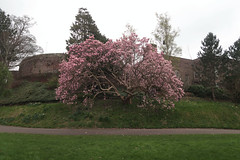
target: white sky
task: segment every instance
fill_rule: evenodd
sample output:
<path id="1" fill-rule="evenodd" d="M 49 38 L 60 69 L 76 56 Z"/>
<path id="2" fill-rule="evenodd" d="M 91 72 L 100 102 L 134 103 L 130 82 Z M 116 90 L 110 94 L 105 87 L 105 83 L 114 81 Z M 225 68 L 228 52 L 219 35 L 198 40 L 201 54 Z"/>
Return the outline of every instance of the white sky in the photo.
<path id="1" fill-rule="evenodd" d="M 238 0 L 117 0 L 34 0 L 0 0 L 0 8 L 11 15 L 21 16 L 26 15 L 32 18 L 36 24 L 30 30 L 37 40 L 37 44 L 41 46 L 44 50 L 44 53 L 59 53 L 66 52 L 65 48 L 66 46 L 65 40 L 69 39 L 70 33 L 70 26 L 75 20 L 79 8 L 83 7 L 87 8 L 95 21 L 101 33 L 106 35 L 107 38 L 114 39 L 120 38 L 126 29 L 126 24 L 128 23 L 136 29 L 137 34 L 141 37 L 153 38 L 152 33 L 155 28 L 157 22 L 155 13 L 167 13 L 171 18 L 171 24 L 173 28 L 180 30 L 180 35 L 176 40 L 177 44 L 183 49 L 182 57 L 192 59 L 196 59 L 198 51 L 200 51 L 201 42 L 209 32 L 213 32 L 219 39 L 223 49 L 227 49 L 231 45 L 240 37 L 240 1 Z"/>

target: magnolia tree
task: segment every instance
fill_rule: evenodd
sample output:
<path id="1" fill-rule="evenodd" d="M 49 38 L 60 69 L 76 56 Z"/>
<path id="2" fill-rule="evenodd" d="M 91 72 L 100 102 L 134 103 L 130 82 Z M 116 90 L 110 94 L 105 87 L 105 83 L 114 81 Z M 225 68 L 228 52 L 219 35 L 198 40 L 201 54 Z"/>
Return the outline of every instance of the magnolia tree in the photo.
<path id="1" fill-rule="evenodd" d="M 183 96 L 184 92 L 182 88 L 183 83 L 178 79 L 172 69 L 171 62 L 164 59 L 162 55 L 157 53 L 156 49 L 150 44 L 146 38 L 140 39 L 138 37 L 134 32 L 129 36 L 124 36 L 120 39 L 114 42 L 110 40 L 105 44 L 91 37 L 82 43 L 81 44 L 70 47 L 68 60 L 61 63 L 60 68 L 59 86 L 56 91 L 57 99 L 61 100 L 64 103 L 77 103 L 81 98 L 84 105 L 92 105 L 94 98 L 101 95 L 105 98 L 109 96 L 115 96 L 120 98 L 125 103 L 129 104 L 134 97 L 140 98 L 139 106 L 155 106 L 156 104 L 160 104 L 164 107 L 175 107 L 171 100 L 178 100 Z"/>

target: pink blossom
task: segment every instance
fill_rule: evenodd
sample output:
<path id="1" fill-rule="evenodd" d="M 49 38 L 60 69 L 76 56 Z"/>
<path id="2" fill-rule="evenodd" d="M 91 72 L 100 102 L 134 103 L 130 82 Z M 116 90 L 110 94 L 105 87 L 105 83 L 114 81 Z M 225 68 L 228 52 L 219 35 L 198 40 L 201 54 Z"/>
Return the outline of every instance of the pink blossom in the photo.
<path id="1" fill-rule="evenodd" d="M 86 105 L 92 105 L 92 99 L 100 94 L 107 95 L 111 94 L 119 97 L 121 100 L 126 101 L 136 96 L 140 93 L 143 94 L 142 101 L 140 106 L 146 106 L 146 105 L 154 107 L 153 102 L 160 104 L 164 107 L 164 105 L 170 108 L 174 107 L 174 104 L 170 101 L 181 99 L 184 94 L 182 87 L 183 83 L 178 79 L 173 71 L 171 62 L 164 59 L 163 54 L 158 54 L 146 38 L 141 39 L 140 40 L 136 34 L 132 34 L 129 36 L 124 36 L 114 42 L 111 40 L 104 44 L 91 37 L 84 42 L 78 45 L 74 45 L 70 47 L 68 60 L 61 63 L 60 66 L 59 86 L 56 91 L 56 98 L 65 103 L 69 103 L 76 102 L 80 95 L 85 97 L 83 104 Z"/>

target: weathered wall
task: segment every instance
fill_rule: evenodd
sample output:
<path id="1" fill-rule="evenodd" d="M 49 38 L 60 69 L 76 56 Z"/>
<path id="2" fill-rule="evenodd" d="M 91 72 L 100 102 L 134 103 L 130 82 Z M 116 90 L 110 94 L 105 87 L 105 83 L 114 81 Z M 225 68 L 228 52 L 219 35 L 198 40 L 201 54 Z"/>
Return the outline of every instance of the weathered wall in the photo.
<path id="1" fill-rule="evenodd" d="M 15 80 L 16 79 L 24 79 L 34 81 L 44 81 L 49 77 L 52 75 L 56 75 L 58 73 L 59 65 L 66 56 L 67 55 L 63 54 L 57 53 L 59 54 L 45 54 L 37 55 L 24 59 L 20 64 L 19 68 L 19 72 L 14 73 Z M 196 60 L 192 60 L 181 58 L 174 57 L 172 60 L 173 62 L 174 70 L 176 74 L 184 83 L 184 89 L 187 89 L 189 86 L 193 84 L 195 80 L 193 66 L 194 65 Z"/>
<path id="2" fill-rule="evenodd" d="M 56 74 L 58 73 L 59 65 L 65 57 L 65 54 L 40 54 L 42 55 L 37 55 L 24 59 L 20 64 L 19 68 L 19 72 L 20 78 L 23 78 L 37 76 L 43 76 L 49 74 Z"/>
<path id="3" fill-rule="evenodd" d="M 12 74 L 14 80 L 17 79 L 21 78 L 20 77 L 19 71 L 10 71 Z"/>
<path id="4" fill-rule="evenodd" d="M 191 85 L 193 84 L 196 79 L 195 80 L 194 73 L 195 75 L 193 67 L 195 63 L 195 60 L 191 60 L 182 58 L 175 58 L 173 62 L 174 70 L 176 74 L 184 83 L 184 89 L 186 89 Z"/>

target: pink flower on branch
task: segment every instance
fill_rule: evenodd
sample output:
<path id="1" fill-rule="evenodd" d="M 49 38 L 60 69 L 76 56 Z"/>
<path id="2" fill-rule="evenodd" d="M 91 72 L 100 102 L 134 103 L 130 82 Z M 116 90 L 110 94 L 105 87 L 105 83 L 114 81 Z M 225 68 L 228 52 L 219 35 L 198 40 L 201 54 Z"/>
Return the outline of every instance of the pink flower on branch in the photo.
<path id="1" fill-rule="evenodd" d="M 63 61 L 60 68 L 59 86 L 56 91 L 57 99 L 58 99 L 65 103 L 76 103 L 80 97 L 84 98 L 83 104 L 89 104 L 93 102 L 94 98 L 102 94 L 105 99 L 107 94 L 108 95 L 116 96 L 126 103 L 131 103 L 131 99 L 138 95 L 143 95 L 141 105 L 144 106 L 154 106 L 152 102 L 171 107 L 175 106 L 170 102 L 173 100 L 179 100 L 184 94 L 182 87 L 183 83 L 178 79 L 172 69 L 172 66 L 170 61 L 165 60 L 161 53 L 159 55 L 146 38 L 141 39 L 140 40 L 136 34 L 132 34 L 129 36 L 124 36 L 120 39 L 114 42 L 110 40 L 104 44 L 91 37 L 81 44 L 72 46 L 69 51 L 69 56 L 68 61 Z"/>

